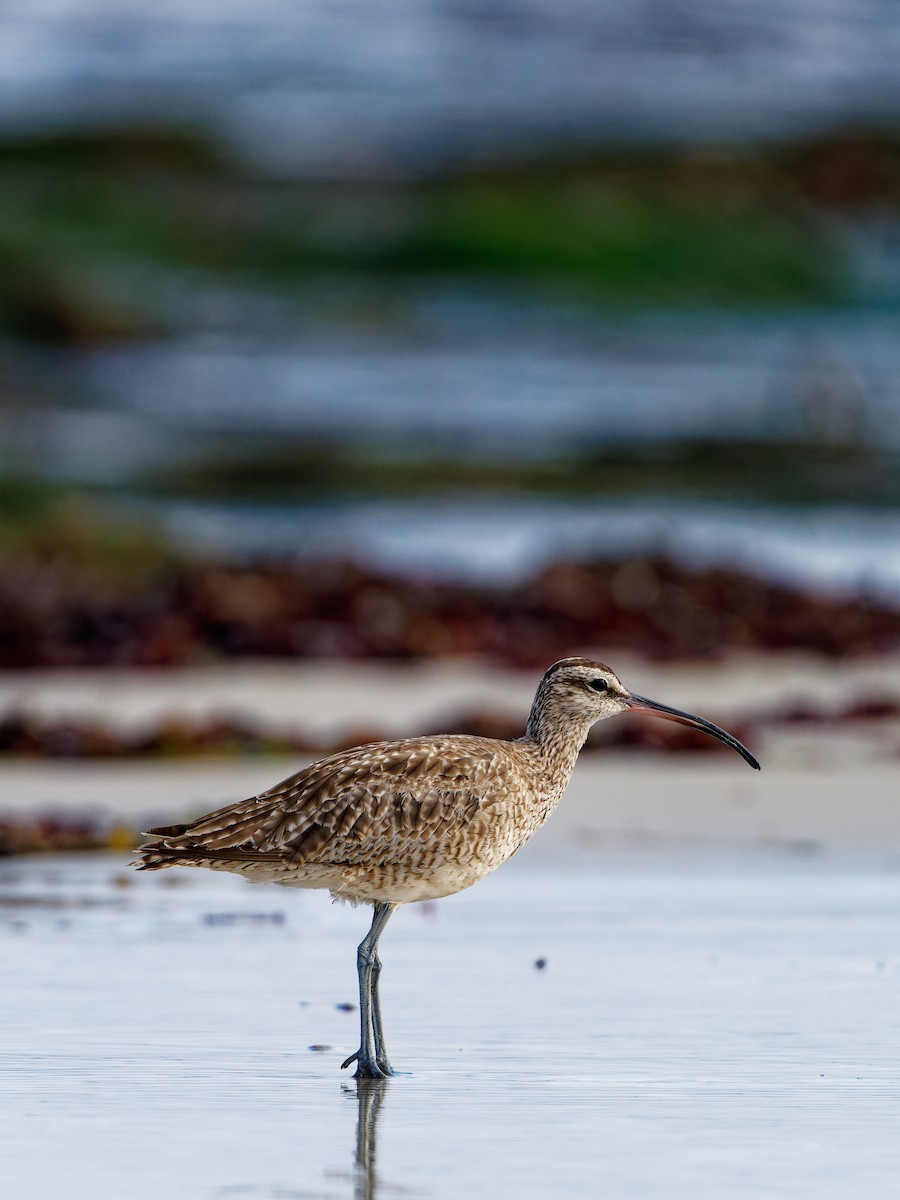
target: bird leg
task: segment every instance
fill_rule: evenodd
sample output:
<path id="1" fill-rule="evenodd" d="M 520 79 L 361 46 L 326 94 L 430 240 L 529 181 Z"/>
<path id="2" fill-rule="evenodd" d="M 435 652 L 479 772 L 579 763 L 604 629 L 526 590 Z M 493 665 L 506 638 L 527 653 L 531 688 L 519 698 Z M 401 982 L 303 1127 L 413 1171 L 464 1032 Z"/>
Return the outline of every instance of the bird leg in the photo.
<path id="1" fill-rule="evenodd" d="M 359 985 L 361 1033 L 359 1050 L 344 1061 L 342 1069 L 357 1061 L 356 1078 L 384 1078 L 394 1074 L 385 1051 L 378 987 L 381 963 L 377 953 L 378 940 L 396 905 L 389 903 L 379 903 L 374 906 L 373 920 L 369 931 L 357 949 L 357 966 Z"/>
<path id="2" fill-rule="evenodd" d="M 389 1076 L 395 1074 L 389 1061 L 385 1044 L 381 1008 L 379 982 L 382 966 L 381 961 L 376 948 L 373 958 L 371 977 L 371 1011 L 376 1060 L 378 1065 L 385 1074 Z"/>

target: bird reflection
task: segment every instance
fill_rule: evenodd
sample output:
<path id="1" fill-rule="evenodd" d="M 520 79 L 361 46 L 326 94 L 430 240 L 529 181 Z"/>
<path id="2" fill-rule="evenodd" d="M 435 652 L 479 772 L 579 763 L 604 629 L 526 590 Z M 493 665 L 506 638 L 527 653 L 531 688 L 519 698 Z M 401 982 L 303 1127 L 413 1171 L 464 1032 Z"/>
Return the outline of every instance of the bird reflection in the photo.
<path id="1" fill-rule="evenodd" d="M 355 1081 L 355 1091 L 358 1107 L 355 1156 L 353 1176 L 354 1185 L 353 1200 L 376 1200 L 378 1180 L 376 1166 L 376 1135 L 379 1112 L 389 1084 L 388 1079 L 360 1078 Z M 354 1095 L 354 1089 L 346 1085 L 343 1090 L 348 1097 Z"/>

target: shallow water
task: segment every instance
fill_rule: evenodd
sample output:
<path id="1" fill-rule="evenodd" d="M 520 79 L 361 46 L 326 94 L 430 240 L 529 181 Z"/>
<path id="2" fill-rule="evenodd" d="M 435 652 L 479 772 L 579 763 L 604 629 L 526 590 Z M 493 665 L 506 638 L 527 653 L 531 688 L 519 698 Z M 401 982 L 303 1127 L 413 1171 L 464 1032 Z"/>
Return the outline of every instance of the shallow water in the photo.
<path id="1" fill-rule="evenodd" d="M 120 860 L 103 857 L 8 861 L 0 867 L 0 948 L 7 984 L 0 997 L 0 1146 L 9 1195 L 20 1197 L 306 1197 L 510 1195 L 783 1196 L 889 1194 L 900 1162 L 894 1135 L 900 1102 L 900 955 L 897 950 L 900 874 L 886 869 L 748 860 L 739 866 L 661 856 L 609 856 L 601 871 L 565 872 L 516 863 L 460 897 L 399 912 L 381 942 L 388 1036 L 395 1065 L 414 1072 L 360 1092 L 338 1065 L 356 1045 L 356 1013 L 337 1006 L 355 1000 L 354 952 L 368 913 L 330 906 L 325 896 L 251 887 L 238 879 L 198 873 L 134 876 Z"/>

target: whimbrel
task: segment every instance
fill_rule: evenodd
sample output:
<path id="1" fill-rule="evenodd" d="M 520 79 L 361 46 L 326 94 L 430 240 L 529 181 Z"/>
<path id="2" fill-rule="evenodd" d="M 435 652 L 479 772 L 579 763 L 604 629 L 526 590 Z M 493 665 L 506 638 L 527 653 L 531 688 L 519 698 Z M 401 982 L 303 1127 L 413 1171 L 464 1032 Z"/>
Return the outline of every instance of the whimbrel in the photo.
<path id="1" fill-rule="evenodd" d="M 391 914 L 402 904 L 442 897 L 466 889 L 509 858 L 530 839 L 559 803 L 592 724 L 628 710 L 649 713 L 703 730 L 737 751 L 756 770 L 760 763 L 735 737 L 704 719 L 629 692 L 609 667 L 586 658 L 568 658 L 551 665 L 539 683 L 523 737 L 513 742 L 465 735 L 445 735 L 367 744 L 321 759 L 269 790 L 185 824 L 149 830 L 153 840 L 141 846 L 139 869 L 150 870 L 178 865 L 201 866 L 238 873 L 252 880 L 305 888 L 326 888 L 335 899 L 374 905 L 372 924 L 357 953 L 361 1027 L 360 1048 L 341 1065 L 357 1064 L 356 1078 L 382 1078 L 393 1074 L 385 1046 L 380 1005 L 378 941 Z"/>

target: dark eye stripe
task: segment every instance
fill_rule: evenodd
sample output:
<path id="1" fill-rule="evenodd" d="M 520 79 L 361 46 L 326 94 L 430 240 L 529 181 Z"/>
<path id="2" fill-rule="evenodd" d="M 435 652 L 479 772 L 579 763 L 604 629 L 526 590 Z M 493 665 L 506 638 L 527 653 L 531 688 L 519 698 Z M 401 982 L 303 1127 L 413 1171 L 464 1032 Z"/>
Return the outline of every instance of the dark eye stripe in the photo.
<path id="1" fill-rule="evenodd" d="M 609 684 L 607 680 L 602 678 L 598 678 L 590 681 L 589 686 L 594 690 L 600 692 L 608 690 Z"/>

